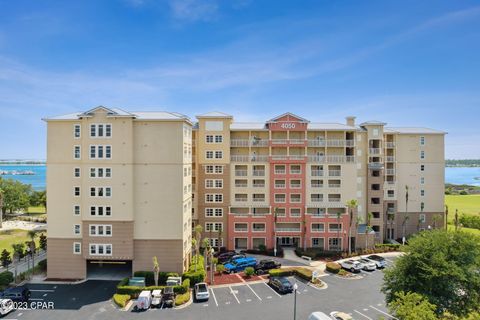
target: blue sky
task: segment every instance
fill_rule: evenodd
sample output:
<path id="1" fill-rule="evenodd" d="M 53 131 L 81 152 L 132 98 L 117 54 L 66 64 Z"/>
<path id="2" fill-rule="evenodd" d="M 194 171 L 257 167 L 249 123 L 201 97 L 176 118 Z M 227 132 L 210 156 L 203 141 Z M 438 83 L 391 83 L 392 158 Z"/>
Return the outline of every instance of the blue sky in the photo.
<path id="1" fill-rule="evenodd" d="M 165 110 L 181 112 L 190 116 L 218 109 L 232 114 L 240 121 L 264 121 L 287 110 L 318 122 L 343 122 L 346 115 L 356 115 L 359 121 L 382 120 L 393 126 L 424 126 L 448 131 L 445 154 L 449 158 L 480 158 L 480 3 L 476 1 L 360 1 L 178 0 L 46 1 L 0 0 L 0 158 L 45 158 L 46 125 L 39 119 L 43 117 L 90 109 L 98 105 L 118 107 L 128 110 Z"/>

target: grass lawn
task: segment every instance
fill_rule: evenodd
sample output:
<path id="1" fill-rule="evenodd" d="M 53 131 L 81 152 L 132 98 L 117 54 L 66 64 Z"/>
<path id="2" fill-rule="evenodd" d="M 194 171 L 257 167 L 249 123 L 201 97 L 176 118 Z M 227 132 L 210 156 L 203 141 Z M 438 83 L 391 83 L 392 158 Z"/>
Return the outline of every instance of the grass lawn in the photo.
<path id="1" fill-rule="evenodd" d="M 29 207 L 27 213 L 28 211 L 28 214 L 33 216 L 34 215 L 38 215 L 47 213 L 46 212 L 46 208 L 44 207 Z"/>
<path id="2" fill-rule="evenodd" d="M 480 231 L 479 229 L 469 228 L 462 227 L 460 230 L 463 231 L 470 233 L 475 234 L 479 236 L 480 236 Z M 455 226 L 453 224 L 449 224 L 448 226 L 448 230 L 450 231 L 454 231 L 455 230 Z"/>
<path id="3" fill-rule="evenodd" d="M 2 249 L 7 249 L 7 251 L 12 252 L 13 250 L 11 246 L 12 244 L 19 243 L 25 243 L 25 241 L 29 241 L 30 239 L 28 235 L 26 230 L 16 229 L 10 229 L 12 230 L 8 230 L 2 231 L 0 233 L 0 252 L 4 250 Z M 38 247 L 39 241 L 38 237 L 40 233 L 39 233 L 36 239 L 37 248 Z M 46 234 L 45 231 L 44 234 Z"/>
<path id="4" fill-rule="evenodd" d="M 449 209 L 448 222 L 449 224 L 448 229 L 452 231 L 454 230 L 453 219 L 454 221 L 455 210 L 458 209 L 459 217 L 463 214 L 474 215 L 480 215 L 480 195 L 445 195 L 445 202 Z M 480 230 L 476 229 L 468 228 L 461 228 L 461 230 L 479 235 L 480 235 Z"/>

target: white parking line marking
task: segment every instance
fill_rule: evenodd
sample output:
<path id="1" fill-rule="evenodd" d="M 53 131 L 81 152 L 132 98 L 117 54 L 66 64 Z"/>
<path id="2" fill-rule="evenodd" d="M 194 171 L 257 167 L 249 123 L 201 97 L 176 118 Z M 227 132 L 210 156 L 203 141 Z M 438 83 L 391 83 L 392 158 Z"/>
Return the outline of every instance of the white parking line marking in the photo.
<path id="1" fill-rule="evenodd" d="M 56 289 L 57 287 L 58 286 L 54 286 L 53 289 Z"/>
<path id="2" fill-rule="evenodd" d="M 253 300 L 249 299 L 246 299 L 246 302 L 251 302 Z"/>
<path id="3" fill-rule="evenodd" d="M 232 294 L 235 298 L 238 304 L 240 304 L 240 302 L 234 291 L 231 286 L 229 287 Z M 237 291 L 238 293 L 238 290 L 234 290 Z"/>
<path id="4" fill-rule="evenodd" d="M 363 311 L 368 311 L 368 308 L 364 308 Z"/>
<path id="5" fill-rule="evenodd" d="M 45 297 L 49 294 L 46 293 L 42 295 L 44 296 L 42 297 Z"/>
<path id="6" fill-rule="evenodd" d="M 378 303 L 377 306 L 382 306 L 382 304 L 380 303 Z"/>
<path id="7" fill-rule="evenodd" d="M 34 292 L 55 292 L 55 290 L 48 290 L 36 289 L 32 289 L 29 291 Z"/>
<path id="8" fill-rule="evenodd" d="M 230 301 L 225 302 L 226 305 L 229 305 L 230 303 Z"/>
<path id="9" fill-rule="evenodd" d="M 207 307 L 208 307 L 208 304 L 205 304 L 202 306 Z"/>
<path id="10" fill-rule="evenodd" d="M 264 282 L 265 285 L 271 290 L 279 297 L 281 298 L 281 295 L 279 294 L 272 288 L 266 283 Z"/>
<path id="11" fill-rule="evenodd" d="M 211 287 L 210 290 L 212 293 L 212 295 L 214 299 L 216 305 L 218 308 L 218 303 L 213 289 Z"/>
<path id="12" fill-rule="evenodd" d="M 373 320 L 373 319 L 367 316 L 356 310 L 353 311 L 368 319 L 369 320 Z"/>
<path id="13" fill-rule="evenodd" d="M 267 296 L 267 299 L 272 299 L 272 296 Z"/>
<path id="14" fill-rule="evenodd" d="M 380 312 L 388 316 L 389 317 L 394 318 L 392 319 L 398 320 L 398 318 L 394 317 L 394 316 L 380 310 L 370 305 L 370 307 L 378 311 L 379 312 Z"/>
<path id="15" fill-rule="evenodd" d="M 261 302 L 262 299 L 261 298 L 253 289 L 249 284 L 246 284 L 247 286 L 255 295 Z"/>

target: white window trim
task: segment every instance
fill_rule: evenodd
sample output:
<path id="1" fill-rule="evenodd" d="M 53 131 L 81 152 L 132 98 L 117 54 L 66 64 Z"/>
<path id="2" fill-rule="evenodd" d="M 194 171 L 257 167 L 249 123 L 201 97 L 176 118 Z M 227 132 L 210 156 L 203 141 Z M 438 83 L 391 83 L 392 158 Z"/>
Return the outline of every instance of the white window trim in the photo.
<path id="1" fill-rule="evenodd" d="M 205 153 L 205 159 L 214 159 L 215 153 L 214 151 L 210 150 L 206 150 Z M 209 157 L 209 155 L 211 152 L 211 157 Z"/>
<path id="2" fill-rule="evenodd" d="M 223 217 L 223 208 L 207 207 L 209 208 L 205 208 L 205 217 Z M 207 214 L 207 210 L 210 209 L 212 210 L 212 215 Z M 221 214 L 217 215 L 217 210 L 220 210 L 221 212 Z"/>
<path id="3" fill-rule="evenodd" d="M 311 247 L 320 248 L 324 248 L 325 244 L 325 237 L 311 237 L 310 239 L 311 245 Z M 323 239 L 323 243 L 324 245 L 323 247 L 319 246 L 314 246 L 313 244 L 313 240 L 314 238 L 317 239 Z"/>
<path id="4" fill-rule="evenodd" d="M 420 146 L 425 146 L 426 142 L 425 144 L 426 141 L 425 136 L 420 136 L 420 141 L 419 139 Z"/>
<path id="5" fill-rule="evenodd" d="M 92 256 L 112 256 L 113 252 L 113 248 L 112 244 L 106 244 L 90 243 L 89 246 L 89 255 Z M 104 252 L 103 254 L 99 254 L 98 251 L 99 246 L 103 246 Z M 106 254 L 106 247 L 109 246 L 110 246 L 111 251 L 110 254 Z M 95 246 L 96 250 L 95 248 L 96 253 L 92 254 L 91 251 L 91 247 L 94 246 Z"/>
<path id="6" fill-rule="evenodd" d="M 234 230 L 232 231 L 239 233 L 248 233 L 249 231 L 249 224 L 246 222 L 235 222 L 234 225 Z M 236 225 L 238 224 L 242 224 L 246 225 L 246 230 L 240 231 L 241 230 L 236 230 Z"/>
<path id="7" fill-rule="evenodd" d="M 302 194 L 300 193 L 290 193 L 289 202 L 290 203 L 302 203 Z M 292 201 L 292 196 L 294 195 L 298 195 L 299 197 L 299 201 Z"/>
<path id="8" fill-rule="evenodd" d="M 110 123 L 91 123 L 89 127 L 90 130 L 89 133 L 91 139 L 110 139 L 113 135 L 113 125 Z M 98 135 L 98 127 L 99 125 L 103 125 L 103 135 L 101 136 Z M 110 136 L 107 136 L 106 133 L 107 132 L 106 127 L 108 124 L 110 127 Z M 95 136 L 92 136 L 91 133 L 91 129 L 93 125 L 95 128 Z"/>
<path id="9" fill-rule="evenodd" d="M 92 237 L 112 237 L 113 235 L 113 228 L 111 224 L 90 224 L 89 227 L 89 236 Z M 98 231 L 98 230 L 100 226 L 102 226 L 104 230 L 103 234 L 99 234 Z M 110 227 L 110 235 L 106 234 L 106 227 Z M 92 234 L 91 232 L 91 228 L 92 226 L 95 227 L 95 234 Z"/>
<path id="10" fill-rule="evenodd" d="M 113 191 L 112 187 L 108 186 L 92 186 L 88 189 L 90 190 L 89 196 L 93 198 L 111 198 L 112 196 Z M 102 196 L 98 196 L 98 192 L 99 188 L 103 188 L 103 191 L 104 195 Z M 95 196 L 92 196 L 91 193 L 91 189 L 94 188 L 95 190 Z M 108 189 L 106 188 L 110 188 L 110 194 L 109 196 L 105 195 L 107 194 L 106 190 Z"/>
<path id="11" fill-rule="evenodd" d="M 310 232 L 315 233 L 325 233 L 325 223 L 315 222 L 314 222 L 310 224 Z M 314 230 L 313 228 L 313 224 L 323 225 L 323 231 Z"/>
<path id="12" fill-rule="evenodd" d="M 81 254 L 82 248 L 81 243 L 79 242 L 73 242 L 73 254 L 77 254 L 77 255 Z M 79 250 L 78 252 L 74 249 L 76 249 L 76 245 L 79 245 Z"/>
<path id="13" fill-rule="evenodd" d="M 287 201 L 286 194 L 284 193 L 275 193 L 273 199 L 274 197 L 273 201 L 274 199 L 274 203 L 286 203 Z M 284 201 L 277 201 L 277 200 L 276 196 L 279 195 L 283 195 L 284 197 Z"/>
<path id="14" fill-rule="evenodd" d="M 112 145 L 106 144 L 108 145 L 98 144 L 93 144 L 89 145 L 89 159 L 96 160 L 108 160 L 112 159 Z M 102 157 L 98 157 L 98 147 L 101 146 L 103 147 L 103 155 Z M 95 153 L 94 151 L 95 157 L 92 157 L 91 150 L 92 147 L 94 147 Z M 110 157 L 107 157 L 107 147 L 110 148 Z"/>
<path id="15" fill-rule="evenodd" d="M 73 173 L 73 177 L 76 178 L 76 179 L 81 177 L 81 168 L 79 167 L 74 167 Z M 76 172 L 78 168 L 79 175 L 77 176 L 76 177 Z"/>
<path id="16" fill-rule="evenodd" d="M 333 231 L 330 227 L 331 224 L 339 224 L 336 222 L 329 222 L 328 225 L 328 232 L 332 233 L 334 232 L 338 232 L 338 230 L 334 229 Z M 344 230 L 343 227 L 343 223 L 340 223 L 340 230 L 339 230 L 341 234 Z M 341 239 L 341 236 L 340 237 Z"/>
<path id="17" fill-rule="evenodd" d="M 73 133 L 74 139 L 80 139 L 81 137 L 81 125 L 79 124 L 74 124 L 73 126 L 74 128 Z M 79 130 L 78 129 L 79 134 L 77 138 L 76 134 L 76 131 L 77 127 Z"/>
<path id="18" fill-rule="evenodd" d="M 76 216 L 81 216 L 81 206 L 79 204 L 75 204 L 74 206 L 73 204 L 73 215 Z M 79 213 L 77 215 L 76 212 L 76 207 L 80 208 L 79 209 Z"/>
<path id="19" fill-rule="evenodd" d="M 214 159 L 223 159 L 223 151 L 219 150 L 216 150 L 214 153 Z M 218 157 L 217 154 L 221 156 Z"/>
<path id="20" fill-rule="evenodd" d="M 80 229 L 82 229 L 80 224 L 74 224 L 73 229 L 73 234 L 76 235 L 80 235 L 82 234 L 82 230 Z M 76 229 L 77 225 L 79 228 L 78 227 L 79 232 L 77 234 Z"/>
<path id="21" fill-rule="evenodd" d="M 255 233 L 265 233 L 267 229 L 266 230 L 266 225 L 265 223 L 253 222 L 252 221 L 251 231 Z M 257 232 L 254 228 L 254 224 L 259 224 L 264 226 L 264 229 L 260 231 L 257 230 Z"/>
<path id="22" fill-rule="evenodd" d="M 80 186 L 74 186 L 73 189 L 73 196 L 76 197 L 80 197 L 81 195 L 81 190 Z M 76 188 L 80 188 L 78 189 L 79 191 L 79 195 L 77 195 L 75 194 Z"/>
<path id="23" fill-rule="evenodd" d="M 73 158 L 76 160 L 81 160 L 81 146 L 79 145 L 74 145 L 73 152 Z M 77 146 L 79 150 L 79 156 L 77 159 L 76 154 L 76 150 Z"/>
<path id="24" fill-rule="evenodd" d="M 90 217 L 111 217 L 112 215 L 112 207 L 108 205 L 104 206 L 93 205 L 89 206 Z M 102 215 L 99 215 L 98 212 L 99 211 L 98 208 L 101 207 L 102 207 L 103 213 Z M 93 206 L 95 209 L 95 213 L 93 216 L 91 209 Z M 110 209 L 110 214 L 108 215 L 106 214 L 107 210 L 105 210 L 109 207 Z"/>
<path id="25" fill-rule="evenodd" d="M 211 222 L 205 222 L 204 230 L 207 232 L 213 231 L 211 232 L 218 232 L 221 228 L 222 232 L 225 231 L 223 224 L 223 222 L 215 222 L 209 221 Z M 207 226 L 207 225 L 211 224 L 212 225 L 212 229 L 208 229 Z M 221 226 L 219 229 L 218 226 Z"/>

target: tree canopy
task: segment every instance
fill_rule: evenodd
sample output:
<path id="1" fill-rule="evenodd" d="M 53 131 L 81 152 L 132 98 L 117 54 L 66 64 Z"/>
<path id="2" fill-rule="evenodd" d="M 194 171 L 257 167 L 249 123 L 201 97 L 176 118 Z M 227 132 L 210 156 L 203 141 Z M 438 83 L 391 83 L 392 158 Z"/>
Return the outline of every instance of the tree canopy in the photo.
<path id="1" fill-rule="evenodd" d="M 409 292 L 410 293 L 398 292 L 395 295 L 395 299 L 389 304 L 389 308 L 395 315 L 397 317 L 402 320 L 434 320 L 438 319 L 435 313 L 436 306 L 432 304 L 425 298 L 420 294 Z"/>
<path id="2" fill-rule="evenodd" d="M 423 232 L 409 239 L 409 245 L 405 248 L 406 254 L 398 258 L 394 266 L 385 271 L 384 282 L 382 290 L 386 295 L 387 302 L 392 303 L 400 292 L 414 292 L 422 295 L 432 304 L 436 305 L 436 314 L 448 312 L 454 315 L 463 316 L 480 309 L 480 237 L 464 232 L 447 232 L 443 230 L 437 230 Z"/>
<path id="3" fill-rule="evenodd" d="M 1 208 L 3 213 L 7 212 L 7 211 L 11 213 L 18 210 L 27 210 L 30 204 L 30 195 L 32 192 L 31 186 L 12 179 L 0 179 L 0 189 L 3 194 L 3 207 Z"/>

